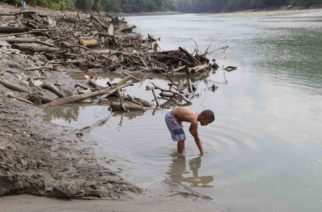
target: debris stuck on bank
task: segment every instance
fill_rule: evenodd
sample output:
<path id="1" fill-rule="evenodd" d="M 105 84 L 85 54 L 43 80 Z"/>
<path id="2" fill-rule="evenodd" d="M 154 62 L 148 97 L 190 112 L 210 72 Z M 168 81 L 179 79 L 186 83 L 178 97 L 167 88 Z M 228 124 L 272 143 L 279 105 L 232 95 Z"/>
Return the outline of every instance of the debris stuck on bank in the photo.
<path id="1" fill-rule="evenodd" d="M 158 44 L 159 39 L 149 35 L 145 38 L 141 35 L 133 31 L 137 26 L 130 25 L 122 18 L 107 13 L 89 14 L 71 13 L 51 16 L 33 11 L 21 11 L 14 13 L 0 13 L 0 55 L 2 59 L 0 65 L 0 85 L 10 90 L 6 97 L 29 104 L 41 105 L 47 107 L 85 102 L 94 104 L 105 103 L 109 105 L 112 110 L 120 111 L 143 110 L 151 108 L 164 108 L 173 105 L 190 105 L 192 98 L 198 95 L 192 81 L 205 78 L 209 75 L 210 71 L 218 68 L 215 59 L 207 59 L 208 52 L 200 53 L 198 49 L 191 53 L 180 46 L 177 50 L 165 51 L 160 51 Z M 145 100 L 125 94 L 125 88 L 146 79 L 148 74 L 149 78 L 162 78 L 169 81 L 167 89 L 154 84 L 148 85 L 147 92 L 153 92 L 154 100 Z M 72 82 L 73 86 L 64 87 L 57 78 L 47 76 L 55 72 L 69 72 L 70 70 L 83 72 L 84 78 L 76 82 Z M 105 85 L 99 85 L 93 76 L 93 71 L 108 74 L 118 74 L 121 80 L 116 83 L 109 82 Z M 187 80 L 183 84 L 175 79 L 179 77 Z M 145 77 L 137 77 L 138 74 Z"/>

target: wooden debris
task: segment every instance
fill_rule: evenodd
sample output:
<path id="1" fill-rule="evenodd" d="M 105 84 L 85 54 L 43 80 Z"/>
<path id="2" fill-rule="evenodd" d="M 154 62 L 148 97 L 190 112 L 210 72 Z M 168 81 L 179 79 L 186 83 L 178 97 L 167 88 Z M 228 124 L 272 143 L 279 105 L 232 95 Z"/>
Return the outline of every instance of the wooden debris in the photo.
<path id="1" fill-rule="evenodd" d="M 14 91 L 23 92 L 28 92 L 28 90 L 26 90 L 26 89 L 19 86 L 13 84 L 7 81 L 1 80 L 0 78 L 0 84 L 1 84 L 10 89 Z"/>
<path id="2" fill-rule="evenodd" d="M 141 105 L 135 104 L 136 103 L 126 102 L 112 102 L 110 106 L 113 112 L 114 111 L 125 111 L 146 110 L 147 108 Z"/>
<path id="3" fill-rule="evenodd" d="M 17 96 L 15 96 L 15 95 L 11 93 L 7 93 L 6 95 L 8 98 L 12 98 L 25 103 L 29 104 L 33 104 L 34 103 L 24 98 Z"/>
<path id="4" fill-rule="evenodd" d="M 111 116 L 107 117 L 102 119 L 100 119 L 91 125 L 89 126 L 84 127 L 77 132 L 76 135 L 77 137 L 81 137 L 86 133 L 88 133 L 94 129 L 100 126 L 101 126 L 107 122 L 110 117 Z"/>
<path id="5" fill-rule="evenodd" d="M 207 58 L 209 47 L 204 54 L 199 54 L 197 49 L 191 53 L 180 46 L 177 50 L 161 51 L 157 39 L 150 35 L 145 39 L 139 33 L 132 32 L 136 25 L 130 25 L 123 19 L 110 14 L 100 15 L 95 14 L 87 15 L 76 15 L 51 17 L 32 11 L 25 11 L 16 13 L 0 14 L 0 41 L 4 42 L 6 48 L 19 49 L 21 53 L 29 56 L 36 55 L 42 59 L 41 63 L 21 68 L 24 72 L 39 71 L 43 74 L 61 68 L 65 70 L 69 68 L 77 68 L 85 71 L 85 77 L 88 87 L 75 82 L 74 90 L 68 92 L 70 96 L 66 95 L 66 90 L 59 89 L 49 81 L 40 80 L 38 85 L 29 90 L 1 79 L 0 84 L 14 91 L 25 93 L 27 101 L 36 104 L 42 104 L 46 107 L 76 103 L 86 100 L 93 103 L 104 102 L 109 102 L 111 109 L 119 111 L 146 110 L 154 106 L 163 108 L 172 105 L 191 105 L 191 98 L 197 97 L 196 88 L 191 80 L 201 79 L 208 76 L 210 71 L 218 68 L 216 62 Z M 132 85 L 132 81 L 140 82 L 147 77 L 137 77 L 134 73 L 142 73 L 146 75 L 174 77 L 178 76 L 182 79 L 190 79 L 177 81 L 169 79 L 169 88 L 162 88 L 152 82 L 148 89 L 152 91 L 155 104 L 145 100 L 124 94 L 123 88 Z M 114 72 L 125 78 L 118 83 L 105 86 L 98 85 L 88 72 L 91 68 L 110 73 Z M 54 100 L 42 97 L 44 88 L 57 96 Z M 6 18 L 15 19 L 15 24 L 7 25 Z M 232 70 L 228 66 L 226 71 Z M 38 89 L 36 94 L 33 89 Z"/>
<path id="6" fill-rule="evenodd" d="M 86 40 L 84 39 L 80 39 L 80 41 L 79 41 L 81 45 L 85 46 L 86 47 L 94 47 L 98 45 L 98 41 L 95 39 Z"/>
<path id="7" fill-rule="evenodd" d="M 78 95 L 62 98 L 56 100 L 44 105 L 45 107 L 63 105 L 78 102 L 83 100 L 89 98 L 105 94 L 111 94 L 115 92 L 116 92 L 117 89 L 122 89 L 120 88 L 126 87 L 132 84 L 132 83 L 127 82 L 132 78 L 128 77 L 127 77 L 123 79 L 115 86 L 113 86 L 95 91 L 95 92 L 86 93 Z"/>
<path id="8" fill-rule="evenodd" d="M 237 67 L 233 66 L 228 66 L 223 69 L 228 72 L 229 72 L 233 71 L 237 69 Z"/>

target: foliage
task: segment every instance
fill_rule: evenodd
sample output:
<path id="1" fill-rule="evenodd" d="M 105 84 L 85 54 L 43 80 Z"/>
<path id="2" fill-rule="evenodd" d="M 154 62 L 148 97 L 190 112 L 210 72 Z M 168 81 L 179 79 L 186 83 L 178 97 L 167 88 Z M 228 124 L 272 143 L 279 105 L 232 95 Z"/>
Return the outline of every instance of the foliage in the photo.
<path id="1" fill-rule="evenodd" d="M 59 10 L 64 9 L 71 9 L 76 8 L 84 11 L 88 11 L 92 10 L 101 11 L 126 12 L 131 12 L 154 11 L 160 11 L 165 10 L 170 8 L 173 9 L 173 6 L 169 2 L 169 0 L 26 0 L 27 4 L 33 5 L 37 5 L 50 8 Z M 21 0 L 0 0 L 0 2 L 5 2 L 11 4 L 20 4 Z"/>
<path id="2" fill-rule="evenodd" d="M 92 2 L 93 4 L 92 0 L 76 0 L 75 4 L 76 8 L 77 8 L 81 10 L 86 11 L 91 10 L 92 6 Z"/>
<path id="3" fill-rule="evenodd" d="M 15 4 L 19 4 L 20 2 L 20 0 L 0 0 L 0 2 L 2 2 L 15 5 Z"/>
<path id="4" fill-rule="evenodd" d="M 103 0 L 104 8 L 104 10 L 109 11 L 114 11 L 116 12 L 120 11 L 125 12 L 132 12 L 153 11 L 161 11 L 169 8 L 170 4 L 167 0 Z"/>
<path id="5" fill-rule="evenodd" d="M 36 5 L 50 8 L 58 10 L 69 9 L 73 9 L 74 7 L 74 0 L 25 0 L 27 4 L 34 5 Z M 10 4 L 17 5 L 21 6 L 21 0 L 0 0 L 0 2 L 4 2 Z"/>
<path id="6" fill-rule="evenodd" d="M 214 12 L 231 11 L 253 9 L 270 9 L 290 5 L 306 7 L 322 4 L 322 0 L 26 0 L 27 4 L 43 6 L 59 10 L 70 9 L 76 8 L 85 11 L 95 10 L 98 11 L 128 12 L 164 11 L 162 10 L 176 9 L 183 12 Z M 0 0 L 0 2 L 5 2 L 11 4 L 20 4 L 21 0 Z"/>

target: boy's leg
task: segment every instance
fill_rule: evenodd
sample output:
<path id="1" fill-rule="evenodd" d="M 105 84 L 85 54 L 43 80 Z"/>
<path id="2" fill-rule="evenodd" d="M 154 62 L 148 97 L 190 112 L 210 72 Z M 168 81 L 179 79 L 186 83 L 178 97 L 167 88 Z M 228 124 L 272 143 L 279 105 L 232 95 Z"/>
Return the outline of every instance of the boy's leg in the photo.
<path id="1" fill-rule="evenodd" d="M 179 140 L 177 143 L 177 150 L 179 154 L 183 154 L 185 147 L 185 141 L 183 140 Z"/>

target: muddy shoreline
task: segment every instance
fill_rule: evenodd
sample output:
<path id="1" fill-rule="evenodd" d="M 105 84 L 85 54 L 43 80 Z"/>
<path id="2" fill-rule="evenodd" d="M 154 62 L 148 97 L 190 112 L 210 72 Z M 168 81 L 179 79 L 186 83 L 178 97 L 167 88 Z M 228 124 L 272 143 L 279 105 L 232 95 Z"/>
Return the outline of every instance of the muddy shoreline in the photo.
<path id="1" fill-rule="evenodd" d="M 79 141 L 70 130 L 42 121 L 43 111 L 39 108 L 31 107 L 22 103 L 10 101 L 1 94 L 0 103 L 0 126 L 1 130 L 0 153 L 0 195 L 29 193 L 28 194 L 71 199 L 69 198 L 89 198 L 93 197 L 113 199 L 118 199 L 130 196 L 128 193 L 140 193 L 141 189 L 125 181 L 116 173 L 110 170 L 97 159 L 93 150 L 83 148 L 79 145 Z M 105 164 L 113 163 L 110 159 L 105 162 Z"/>
<path id="2" fill-rule="evenodd" d="M 85 148 L 82 144 L 85 138 L 79 139 L 73 129 L 61 127 L 43 120 L 44 114 L 43 107 L 32 105 L 9 96 L 20 96 L 18 92 L 13 91 L 2 83 L 0 83 L 0 186 L 0 196 L 23 194 L 65 199 L 97 199 L 120 200 L 143 198 L 143 208 L 149 207 L 149 201 L 155 202 L 161 196 L 165 208 L 169 198 L 189 202 L 203 199 L 203 196 L 178 185 L 163 185 L 165 190 L 152 192 L 153 198 L 148 200 L 143 196 L 147 192 L 127 181 L 121 177 L 122 170 L 113 171 L 109 169 L 115 164 L 113 159 L 97 157 L 94 150 L 90 148 Z M 10 47 L 7 43 L 2 42 L 0 46 L 0 80 L 12 82 L 22 88 L 28 88 L 28 78 L 37 79 L 43 79 L 52 84 L 59 82 L 60 86 L 64 88 L 64 92 L 73 90 L 75 84 L 79 82 L 70 76 L 71 72 L 81 72 L 76 68 L 67 70 L 58 68 L 54 71 L 27 71 L 22 67 L 32 67 L 41 66 L 41 55 L 37 54 L 31 55 Z M 6 13 L 11 12 L 19 12 L 18 8 L 0 3 L 0 12 Z M 40 11 L 52 15 L 63 15 L 62 13 L 36 7 L 29 9 Z M 52 92 L 43 91 L 42 95 L 49 99 L 57 98 Z M 0 199 L 0 205 L 6 204 L 8 198 Z M 177 204 L 174 208 L 178 208 L 183 204 Z M 93 138 L 86 136 L 86 140 Z M 35 205 L 39 204 L 35 198 Z M 195 208 L 190 204 L 189 208 Z M 21 197 L 17 196 L 18 202 Z"/>
<path id="3" fill-rule="evenodd" d="M 40 107 L 28 104 L 9 97 L 16 94 L 1 83 L 0 90 L 0 196 L 18 194 L 28 194 L 67 199 L 89 199 L 93 198 L 116 199 L 124 199 L 128 198 L 132 195 L 141 193 L 142 189 L 126 181 L 116 172 L 109 169 L 114 160 L 97 158 L 93 149 L 85 148 L 81 146 L 80 141 L 72 130 L 43 121 L 44 110 Z M 23 72 L 21 67 L 32 66 L 39 66 L 39 57 L 34 55 L 28 55 L 16 50 L 7 47 L 5 43 L 1 43 L 0 54 L 0 79 L 17 82 L 17 85 L 23 88 L 28 85 L 19 83 L 18 81 L 28 83 L 24 79 L 28 77 L 44 77 L 40 71 Z M 74 80 L 69 77 L 65 71 L 54 71 L 45 73 L 45 77 L 50 83 L 60 82 L 67 90 L 71 90 Z M 19 11 L 19 8 L 4 4 L 0 4 L 0 12 L 5 13 Z M 32 9 L 56 15 L 55 11 L 52 11 L 40 8 L 32 8 Z M 47 92 L 45 94 L 47 98 L 54 98 L 53 94 Z M 61 15 L 61 12 L 57 12 L 57 14 Z"/>
<path id="4" fill-rule="evenodd" d="M 24 211 L 27 207 L 29 211 L 132 211 L 141 211 L 153 208 L 153 211 L 214 211 L 223 212 L 228 211 L 207 197 L 181 185 L 173 182 L 165 182 L 147 190 L 142 189 L 128 182 L 121 177 L 122 171 L 111 171 L 108 167 L 115 169 L 114 160 L 107 157 L 98 159 L 93 149 L 82 147 L 82 143 L 76 136 L 72 129 L 59 126 L 43 121 L 43 112 L 41 108 L 31 107 L 19 102 L 10 102 L 1 92 L 0 97 L 0 180 L 0 211 Z M 87 135 L 85 139 L 91 139 Z"/>

